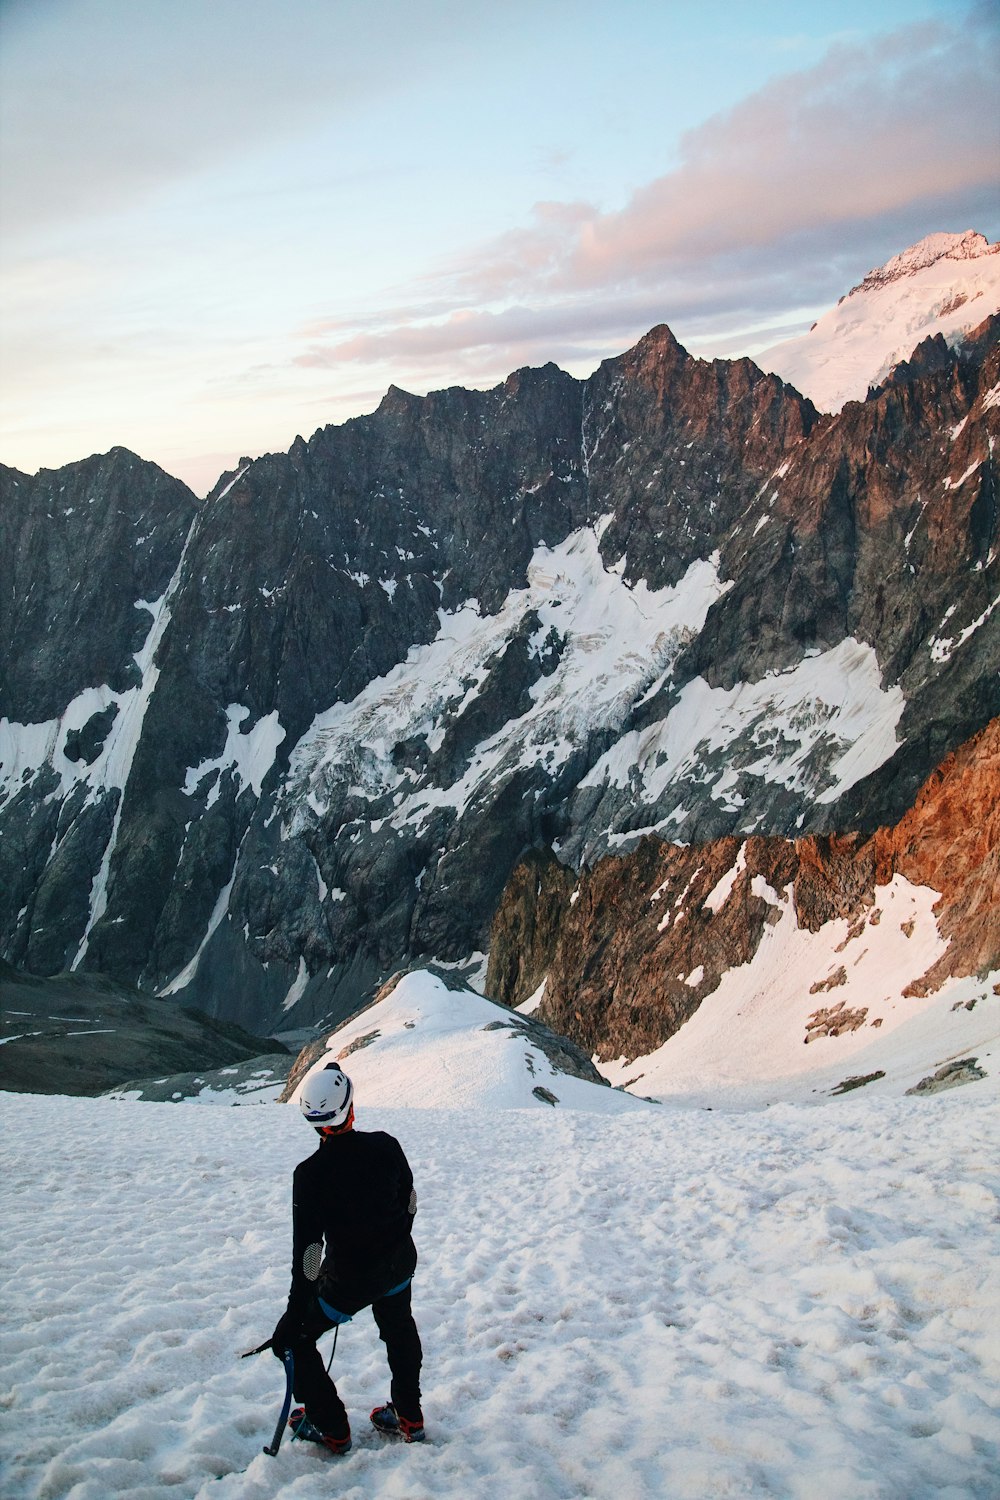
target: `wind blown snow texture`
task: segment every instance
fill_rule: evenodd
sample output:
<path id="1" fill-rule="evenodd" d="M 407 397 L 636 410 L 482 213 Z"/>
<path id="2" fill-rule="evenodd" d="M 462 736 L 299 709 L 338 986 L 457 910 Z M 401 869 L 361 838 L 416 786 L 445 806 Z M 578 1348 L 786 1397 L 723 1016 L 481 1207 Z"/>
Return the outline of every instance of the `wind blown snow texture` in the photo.
<path id="1" fill-rule="evenodd" d="M 1 1445 L 6 1500 L 171 1500 L 309 1500 L 331 1492 L 350 1500 L 684 1500 L 740 1495 L 816 1500 L 909 1500 L 995 1496 L 1000 1462 L 1000 1283 L 996 1274 L 996 1223 L 1000 1197 L 1000 1113 L 990 1079 L 931 1099 L 873 1100 L 853 1095 L 833 1103 L 738 1115 L 654 1107 L 614 1117 L 577 1111 L 379 1109 L 359 1102 L 359 1125 L 396 1133 L 414 1164 L 420 1200 L 415 1307 L 425 1347 L 425 1406 L 430 1441 L 421 1449 L 387 1445 L 369 1429 L 366 1412 L 388 1392 L 383 1352 L 367 1312 L 341 1331 L 334 1368 L 354 1422 L 355 1451 L 340 1461 L 288 1442 L 275 1459 L 263 1455 L 281 1403 L 282 1370 L 269 1355 L 240 1362 L 239 1353 L 269 1335 L 288 1289 L 291 1167 L 313 1146 L 295 1108 L 214 1108 L 0 1095 L 6 1149 L 4 1275 L 6 1378 Z"/>

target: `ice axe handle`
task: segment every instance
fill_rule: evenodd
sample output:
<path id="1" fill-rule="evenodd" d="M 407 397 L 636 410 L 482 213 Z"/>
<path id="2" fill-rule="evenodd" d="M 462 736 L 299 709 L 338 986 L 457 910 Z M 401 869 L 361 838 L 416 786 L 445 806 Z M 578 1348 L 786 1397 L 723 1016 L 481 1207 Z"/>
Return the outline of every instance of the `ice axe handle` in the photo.
<path id="1" fill-rule="evenodd" d="M 285 1368 L 286 1380 L 286 1386 L 283 1403 L 277 1425 L 270 1445 L 265 1445 L 263 1452 L 270 1456 L 276 1456 L 280 1447 L 291 1405 L 294 1379 L 294 1357 L 290 1349 L 286 1349 L 282 1355 L 282 1362 Z"/>

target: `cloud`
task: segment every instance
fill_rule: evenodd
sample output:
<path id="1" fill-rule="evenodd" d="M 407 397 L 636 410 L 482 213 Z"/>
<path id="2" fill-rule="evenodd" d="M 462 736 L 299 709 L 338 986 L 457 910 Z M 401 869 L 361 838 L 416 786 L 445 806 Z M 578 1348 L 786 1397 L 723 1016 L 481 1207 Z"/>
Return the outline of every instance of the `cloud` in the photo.
<path id="1" fill-rule="evenodd" d="M 455 280 L 477 294 L 497 296 L 529 286 L 565 290 L 653 283 L 676 274 L 689 277 L 692 265 L 719 266 L 733 259 L 744 265 L 805 233 L 830 235 L 911 209 L 998 190 L 1000 167 L 995 111 L 998 52 L 995 28 L 972 23 L 958 30 L 937 24 L 910 27 L 868 44 L 835 45 L 817 67 L 777 79 L 724 114 L 717 115 L 681 139 L 681 166 L 640 189 L 622 211 L 601 213 L 584 205 L 542 205 L 534 225 L 499 242 Z"/>
<path id="2" fill-rule="evenodd" d="M 955 24 L 915 24 L 867 42 L 836 42 L 817 66 L 780 77 L 682 138 L 677 168 L 644 185 L 621 209 L 608 212 L 585 202 L 539 203 L 529 223 L 473 249 L 423 280 L 428 308 L 386 309 L 378 326 L 349 328 L 337 320 L 313 325 L 297 363 L 314 367 L 370 363 L 435 367 L 460 353 L 482 365 L 518 349 L 553 357 L 556 346 L 608 351 L 610 338 L 630 338 L 664 319 L 694 338 L 735 330 L 834 299 L 865 271 L 932 230 L 976 228 L 996 234 L 1000 199 L 1000 148 L 995 121 L 998 34 L 993 11 L 982 6 Z"/>

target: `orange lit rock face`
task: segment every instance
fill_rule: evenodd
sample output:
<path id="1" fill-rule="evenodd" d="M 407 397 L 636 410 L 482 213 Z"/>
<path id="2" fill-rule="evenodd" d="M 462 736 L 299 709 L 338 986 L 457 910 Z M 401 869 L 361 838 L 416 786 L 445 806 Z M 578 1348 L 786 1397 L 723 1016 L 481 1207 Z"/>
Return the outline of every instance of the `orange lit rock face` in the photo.
<path id="1" fill-rule="evenodd" d="M 945 760 L 926 782 L 913 808 L 893 829 L 879 830 L 874 837 L 880 870 L 897 870 L 913 883 L 929 886 L 941 894 L 935 912 L 941 933 L 951 940 L 948 951 L 913 990 L 924 994 L 938 987 L 948 976 L 978 972 L 996 966 L 1000 952 L 1000 720 L 994 720 L 975 738 Z"/>
<path id="2" fill-rule="evenodd" d="M 949 978 L 1000 966 L 1000 720 L 996 719 L 932 773 L 911 810 L 894 827 L 862 835 L 811 836 L 792 841 L 776 838 L 723 839 L 681 847 L 646 838 L 633 852 L 601 861 L 572 887 L 562 866 L 532 857 L 529 883 L 525 867 L 516 872 L 494 921 L 488 991 L 512 1004 L 521 1003 L 548 973 L 540 1017 L 603 1059 L 647 1054 L 674 1033 L 716 987 L 725 971 L 750 962 L 768 925 L 780 919 L 792 901 L 797 926 L 815 932 L 836 918 L 848 922 L 848 940 L 866 924 L 878 926 L 878 890 L 898 875 L 939 892 L 935 916 L 940 934 L 950 941 L 946 953 L 908 992 L 929 993 Z M 811 1035 L 836 1034 L 857 1019 L 835 1003 L 817 1010 Z M 837 970 L 817 975 L 811 994 L 837 989 Z M 531 889 L 531 917 L 525 918 L 525 888 Z"/>

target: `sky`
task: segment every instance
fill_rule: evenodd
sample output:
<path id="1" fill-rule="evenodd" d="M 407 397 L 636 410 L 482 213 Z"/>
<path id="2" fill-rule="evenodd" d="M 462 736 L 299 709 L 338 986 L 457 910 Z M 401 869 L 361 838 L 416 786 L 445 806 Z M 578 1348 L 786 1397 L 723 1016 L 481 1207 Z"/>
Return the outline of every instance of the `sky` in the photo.
<path id="1" fill-rule="evenodd" d="M 296 436 L 374 409 L 391 383 L 412 391 L 497 384 L 513 369 L 552 360 L 581 377 L 662 321 L 699 356 L 749 354 L 804 329 L 870 269 L 932 231 L 973 229 L 1000 239 L 1000 4 L 953 0 L 699 0 L 463 0 L 37 0 L 0 0 L 0 460 L 31 473 L 123 444 L 204 492 L 242 456 L 287 449 Z"/>

